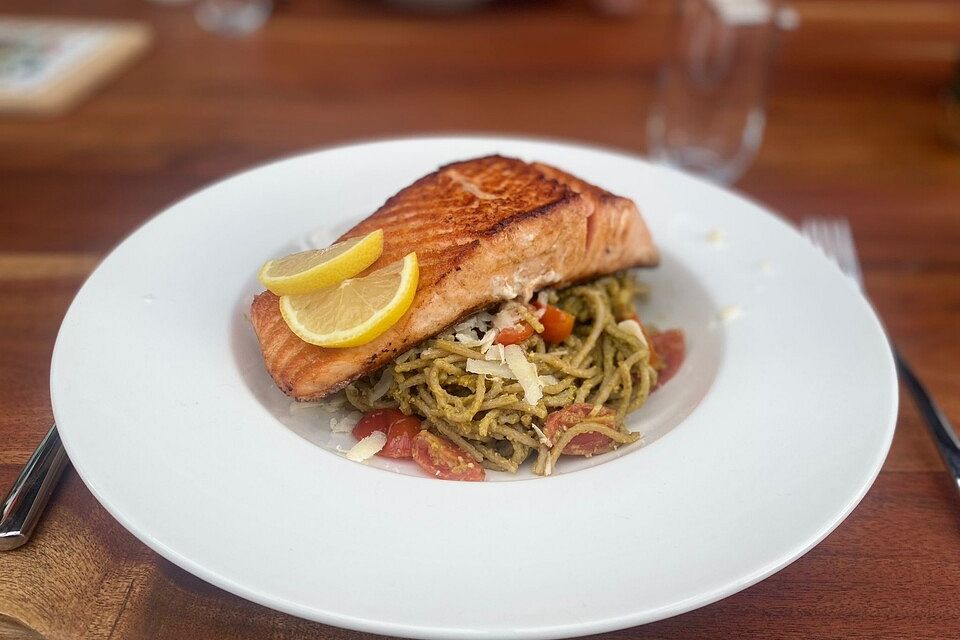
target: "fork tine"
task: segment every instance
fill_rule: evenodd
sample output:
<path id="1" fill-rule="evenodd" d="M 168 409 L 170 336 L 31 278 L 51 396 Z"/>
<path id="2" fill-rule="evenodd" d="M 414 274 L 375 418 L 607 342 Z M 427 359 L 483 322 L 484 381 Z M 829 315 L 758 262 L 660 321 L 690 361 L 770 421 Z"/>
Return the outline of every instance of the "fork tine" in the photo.
<path id="1" fill-rule="evenodd" d="M 801 232 L 810 242 L 816 246 L 829 258 L 834 261 L 844 274 L 851 278 L 862 288 L 862 276 L 856 251 L 851 228 L 847 219 L 843 218 L 822 218 L 815 217 L 802 219 Z"/>
<path id="2" fill-rule="evenodd" d="M 935 442 L 946 465 L 952 474 L 958 489 L 960 489 L 960 445 L 955 430 L 937 406 L 909 365 L 891 344 L 897 368 L 906 383 L 931 430 Z M 837 264 L 839 268 L 863 290 L 863 281 L 852 230 L 848 220 L 844 218 L 826 220 L 818 218 L 806 218 L 801 221 L 801 233 Z"/>
<path id="3" fill-rule="evenodd" d="M 851 227 L 847 219 L 840 219 L 838 227 L 838 241 L 845 249 L 845 260 L 846 264 L 841 263 L 844 270 L 859 283 L 862 284 L 862 276 L 855 244 Z"/>
<path id="4" fill-rule="evenodd" d="M 815 222 L 815 240 L 818 247 L 821 251 L 827 255 L 831 260 L 835 260 L 832 250 L 829 235 L 827 232 L 825 219 L 819 217 Z"/>
<path id="5" fill-rule="evenodd" d="M 806 239 L 819 248 L 820 244 L 818 229 L 818 219 L 814 218 L 804 218 L 801 222 L 801 233 Z"/>

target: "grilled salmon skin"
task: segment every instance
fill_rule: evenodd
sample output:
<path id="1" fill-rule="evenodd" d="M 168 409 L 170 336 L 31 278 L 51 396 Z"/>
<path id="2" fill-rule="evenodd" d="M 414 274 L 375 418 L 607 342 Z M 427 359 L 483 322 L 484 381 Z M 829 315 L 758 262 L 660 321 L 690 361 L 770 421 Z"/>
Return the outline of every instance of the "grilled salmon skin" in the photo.
<path id="1" fill-rule="evenodd" d="M 382 228 L 384 232 L 384 252 L 370 270 L 378 269 L 416 250 L 420 267 L 419 287 L 410 309 L 395 325 L 367 345 L 340 349 L 319 347 L 304 342 L 289 329 L 279 313 L 279 298 L 268 290 L 255 297 L 250 315 L 269 373 L 284 392 L 299 400 L 319 399 L 382 367 L 396 356 L 477 311 L 501 300 L 530 297 L 539 288 L 581 281 L 629 267 L 656 265 L 659 257 L 648 230 L 634 203 L 547 165 L 498 156 L 490 156 L 450 164 L 418 180 L 386 201 L 382 207 L 342 236 L 337 242 Z"/>

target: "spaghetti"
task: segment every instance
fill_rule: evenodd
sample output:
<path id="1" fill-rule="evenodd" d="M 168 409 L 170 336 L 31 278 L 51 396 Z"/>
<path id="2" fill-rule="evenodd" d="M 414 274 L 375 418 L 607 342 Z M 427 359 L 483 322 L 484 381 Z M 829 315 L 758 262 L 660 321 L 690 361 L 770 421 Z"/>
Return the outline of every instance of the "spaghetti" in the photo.
<path id="1" fill-rule="evenodd" d="M 622 321 L 634 316 L 633 299 L 646 291 L 626 272 L 557 291 L 541 292 L 538 302 L 551 304 L 576 317 L 574 329 L 561 343 L 545 342 L 537 310 L 524 304 L 504 303 L 497 315 L 510 314 L 533 327 L 535 333 L 518 344 L 526 361 L 534 366 L 543 397 L 530 404 L 524 380 L 506 374 L 503 345 L 491 344 L 497 317 L 484 312 L 406 352 L 382 371 L 348 385 L 345 396 L 352 405 L 363 412 L 384 408 L 398 408 L 407 415 L 415 414 L 423 418 L 425 428 L 452 441 L 475 460 L 494 470 L 514 472 L 535 453 L 534 472 L 549 476 L 563 450 L 580 434 L 593 433 L 608 437 L 615 446 L 636 442 L 642 436 L 625 428 L 624 416 L 642 406 L 657 380 L 657 370 L 651 363 L 651 350 L 639 324 Z M 580 403 L 594 405 L 587 415 L 550 439 L 543 430 L 548 413 Z M 468 367 L 482 371 L 471 374 Z"/>

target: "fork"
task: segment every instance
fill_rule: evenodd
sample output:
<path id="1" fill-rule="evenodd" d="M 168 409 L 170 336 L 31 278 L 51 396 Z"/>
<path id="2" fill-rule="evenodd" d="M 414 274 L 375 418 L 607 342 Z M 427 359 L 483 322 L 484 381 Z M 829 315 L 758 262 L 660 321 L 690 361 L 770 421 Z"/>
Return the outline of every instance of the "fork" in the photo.
<path id="1" fill-rule="evenodd" d="M 903 381 L 911 393 L 917 406 L 930 429 L 941 456 L 948 470 L 952 475 L 956 490 L 960 491 L 960 443 L 952 426 L 932 398 L 906 361 L 891 343 L 894 359 Z M 861 271 L 850 226 L 847 218 L 804 218 L 801 224 L 801 234 L 838 265 L 841 271 L 855 282 L 861 291 L 865 293 Z"/>
<path id="2" fill-rule="evenodd" d="M 45 508 L 47 502 L 68 460 L 59 436 L 56 425 L 53 425 L 27 462 L 0 508 L 0 551 L 8 551 L 18 548 L 28 541 Z"/>

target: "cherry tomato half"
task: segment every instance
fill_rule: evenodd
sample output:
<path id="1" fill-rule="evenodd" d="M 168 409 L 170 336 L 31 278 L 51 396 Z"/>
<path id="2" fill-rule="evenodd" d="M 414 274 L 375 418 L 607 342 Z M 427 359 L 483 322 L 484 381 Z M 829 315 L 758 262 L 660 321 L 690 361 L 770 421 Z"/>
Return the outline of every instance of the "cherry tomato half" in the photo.
<path id="1" fill-rule="evenodd" d="M 485 479 L 485 471 L 482 465 L 474 460 L 448 440 L 423 430 L 413 438 L 412 455 L 415 462 L 429 475 L 446 480 L 481 481 Z"/>
<path id="2" fill-rule="evenodd" d="M 574 316 L 552 305 L 547 305 L 540 320 L 544 327 L 544 331 L 540 334 L 546 342 L 557 343 L 563 342 L 572 332 L 575 320 Z"/>
<path id="3" fill-rule="evenodd" d="M 577 403 L 563 409 L 550 413 L 545 420 L 544 433 L 555 444 L 563 432 L 579 423 L 591 413 L 595 405 L 587 403 Z M 614 448 L 615 442 L 605 435 L 594 432 L 587 432 L 576 436 L 566 445 L 562 453 L 566 455 L 573 455 L 588 456 L 608 452 Z M 614 411 L 606 407 L 601 407 L 598 416 L 614 415 Z"/>
<path id="4" fill-rule="evenodd" d="M 673 329 L 651 335 L 649 339 L 651 346 L 655 348 L 663 363 L 663 367 L 659 372 L 657 385 L 654 389 L 659 388 L 672 378 L 680 367 L 685 357 L 685 337 L 683 331 L 678 329 Z"/>
<path id="5" fill-rule="evenodd" d="M 535 333 L 533 327 L 526 322 L 522 322 L 518 325 L 500 330 L 495 341 L 496 343 L 506 345 L 517 344 L 521 343 Z"/>
<path id="6" fill-rule="evenodd" d="M 377 455 L 392 458 L 411 458 L 413 440 L 421 430 L 421 422 L 418 418 L 411 416 L 406 416 L 396 420 L 389 426 L 387 433 L 387 441 L 383 448 Z"/>
<path id="7" fill-rule="evenodd" d="M 368 436 L 375 431 L 381 431 L 386 435 L 392 423 L 407 416 L 397 409 L 380 409 L 365 414 L 358 422 L 352 431 L 353 436 L 359 441 Z"/>

